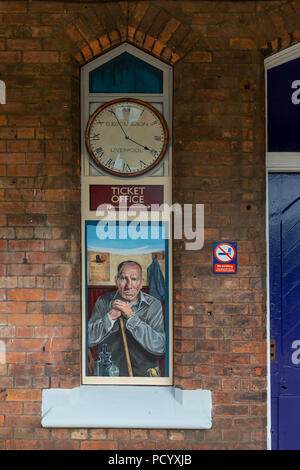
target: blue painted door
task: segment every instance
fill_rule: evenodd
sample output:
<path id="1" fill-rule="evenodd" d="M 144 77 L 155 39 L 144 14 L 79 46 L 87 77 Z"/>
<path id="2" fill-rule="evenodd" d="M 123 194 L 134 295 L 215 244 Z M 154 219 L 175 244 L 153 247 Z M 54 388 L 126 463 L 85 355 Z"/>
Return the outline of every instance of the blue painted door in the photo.
<path id="1" fill-rule="evenodd" d="M 272 449 L 287 450 L 300 450 L 300 174 L 296 173 L 269 174 L 269 243 L 270 319 L 270 338 L 275 341 L 271 363 L 271 417 Z"/>

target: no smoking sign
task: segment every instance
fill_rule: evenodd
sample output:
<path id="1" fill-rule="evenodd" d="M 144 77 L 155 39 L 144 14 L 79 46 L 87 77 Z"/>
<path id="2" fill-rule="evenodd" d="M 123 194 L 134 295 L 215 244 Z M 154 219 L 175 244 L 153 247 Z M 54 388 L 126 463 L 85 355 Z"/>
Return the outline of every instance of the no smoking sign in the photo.
<path id="1" fill-rule="evenodd" d="M 237 271 L 237 244 L 234 242 L 226 243 L 228 242 L 221 242 L 223 243 L 215 242 L 213 248 L 213 273 L 226 273 L 235 274 Z"/>

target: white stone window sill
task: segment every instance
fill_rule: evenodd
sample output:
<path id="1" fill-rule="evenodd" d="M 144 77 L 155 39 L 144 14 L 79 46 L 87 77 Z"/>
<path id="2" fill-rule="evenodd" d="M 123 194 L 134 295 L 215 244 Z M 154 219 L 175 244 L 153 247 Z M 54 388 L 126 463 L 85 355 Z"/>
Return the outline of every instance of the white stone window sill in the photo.
<path id="1" fill-rule="evenodd" d="M 80 428 L 117 428 L 182 429 L 211 429 L 211 392 L 207 390 L 182 390 L 177 388 L 164 386 L 115 386 L 83 385 L 72 389 L 44 389 L 42 396 L 42 416 L 41 423 L 43 427 L 57 428 L 61 427 Z"/>

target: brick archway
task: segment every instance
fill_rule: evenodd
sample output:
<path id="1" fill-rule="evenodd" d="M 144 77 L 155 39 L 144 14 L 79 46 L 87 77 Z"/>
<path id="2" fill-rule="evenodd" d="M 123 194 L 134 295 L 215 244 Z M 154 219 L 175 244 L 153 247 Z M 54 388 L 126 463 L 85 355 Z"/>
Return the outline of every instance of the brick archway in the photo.
<path id="1" fill-rule="evenodd" d="M 289 0 L 287 2 L 275 6 L 273 5 L 267 5 L 261 8 L 261 11 L 257 10 L 257 24 L 253 25 L 248 29 L 252 39 L 264 56 L 270 55 L 297 43 L 300 41 L 300 2 Z"/>
<path id="2" fill-rule="evenodd" d="M 185 56 L 195 46 L 203 50 L 209 49 L 201 34 L 188 26 L 162 8 L 147 2 L 132 3 L 128 2 L 120 2 L 112 4 L 87 5 L 75 15 L 67 17 L 65 23 L 57 29 L 57 35 L 75 61 L 82 65 L 92 60 L 101 54 L 125 42 L 130 43 L 172 65 Z"/>

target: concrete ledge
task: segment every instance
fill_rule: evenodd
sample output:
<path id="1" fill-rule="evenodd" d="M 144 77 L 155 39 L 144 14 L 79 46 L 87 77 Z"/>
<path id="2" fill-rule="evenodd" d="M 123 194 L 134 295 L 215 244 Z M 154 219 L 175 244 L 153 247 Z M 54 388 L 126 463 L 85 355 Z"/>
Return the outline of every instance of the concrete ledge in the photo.
<path id="1" fill-rule="evenodd" d="M 41 423 L 43 427 L 57 428 L 61 427 L 82 428 L 129 428 L 172 429 L 211 429 L 211 392 L 207 390 L 182 390 L 174 387 L 126 386 L 107 386 L 83 385 L 72 389 L 44 389 L 42 396 L 42 414 Z"/>

